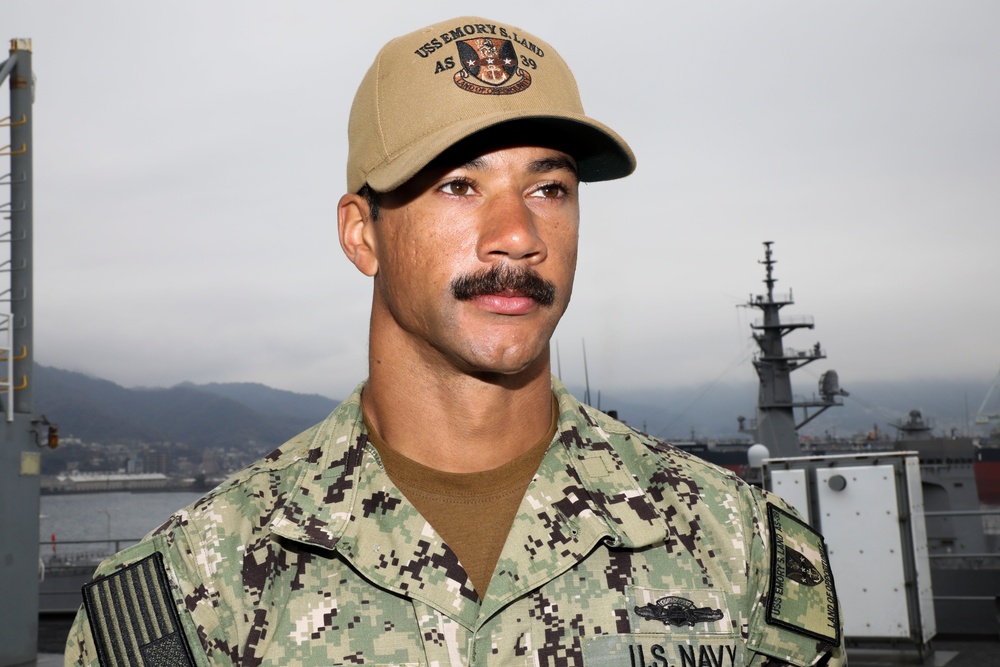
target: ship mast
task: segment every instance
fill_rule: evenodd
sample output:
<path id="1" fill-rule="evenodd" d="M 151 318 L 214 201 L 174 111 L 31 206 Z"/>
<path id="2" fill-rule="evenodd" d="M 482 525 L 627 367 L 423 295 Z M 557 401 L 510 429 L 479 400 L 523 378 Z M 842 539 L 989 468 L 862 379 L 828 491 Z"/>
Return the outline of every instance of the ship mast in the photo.
<path id="1" fill-rule="evenodd" d="M 814 325 L 811 316 L 781 319 L 780 311 L 783 307 L 794 303 L 790 289 L 788 295 L 775 293 L 774 261 L 771 247 L 773 242 L 764 242 L 766 258 L 758 263 L 765 265 L 766 276 L 764 280 L 767 290 L 765 295 L 751 295 L 746 306 L 759 309 L 764 317 L 751 325 L 758 351 L 753 363 L 759 378 L 756 433 L 757 441 L 768 447 L 771 457 L 801 456 L 797 430 L 830 407 L 843 404 L 838 397 L 848 395 L 839 386 L 836 372 L 831 370 L 822 375 L 819 382 L 820 397 L 809 400 L 796 400 L 792 392 L 791 373 L 812 362 L 826 357 L 818 342 L 807 350 L 784 349 L 783 337 L 799 329 L 812 329 Z M 803 420 L 796 423 L 795 408 L 803 408 Z M 810 414 L 810 407 L 816 410 Z"/>

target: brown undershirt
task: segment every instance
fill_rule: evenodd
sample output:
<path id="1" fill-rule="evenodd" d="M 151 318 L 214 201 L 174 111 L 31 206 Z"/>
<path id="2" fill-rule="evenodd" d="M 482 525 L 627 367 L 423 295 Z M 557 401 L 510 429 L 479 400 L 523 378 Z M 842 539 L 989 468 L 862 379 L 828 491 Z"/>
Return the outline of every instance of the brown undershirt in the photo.
<path id="1" fill-rule="evenodd" d="M 369 439 L 377 451 L 390 479 L 437 532 L 457 556 L 481 599 L 487 588 L 522 498 L 556 432 L 558 412 L 556 400 L 553 395 L 551 424 L 547 434 L 527 451 L 513 460 L 495 469 L 471 473 L 443 472 L 423 465 L 398 453 L 379 436 L 365 414 L 364 422 L 369 434 Z"/>

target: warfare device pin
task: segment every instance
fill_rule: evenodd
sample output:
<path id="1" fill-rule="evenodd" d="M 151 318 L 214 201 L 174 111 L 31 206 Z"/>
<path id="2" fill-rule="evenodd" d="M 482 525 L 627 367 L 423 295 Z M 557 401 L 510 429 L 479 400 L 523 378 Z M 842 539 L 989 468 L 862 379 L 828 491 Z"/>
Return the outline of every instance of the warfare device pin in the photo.
<path id="1" fill-rule="evenodd" d="M 698 623 L 714 622 L 722 619 L 724 615 L 721 610 L 708 607 L 696 607 L 692 601 L 678 596 L 667 596 L 657 600 L 655 604 L 647 604 L 641 607 L 635 607 L 635 612 L 643 618 L 662 621 L 665 625 L 686 626 L 693 626 Z"/>

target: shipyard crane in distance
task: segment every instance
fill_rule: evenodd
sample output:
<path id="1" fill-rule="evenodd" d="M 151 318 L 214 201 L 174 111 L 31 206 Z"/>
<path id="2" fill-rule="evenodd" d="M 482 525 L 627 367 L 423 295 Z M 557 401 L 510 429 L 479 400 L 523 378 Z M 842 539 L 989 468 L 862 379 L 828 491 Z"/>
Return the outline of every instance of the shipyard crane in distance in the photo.
<path id="1" fill-rule="evenodd" d="M 0 667 L 33 663 L 37 656 L 39 593 L 39 523 L 41 452 L 44 446 L 57 444 L 58 436 L 44 417 L 33 412 L 33 295 L 33 165 L 34 147 L 32 138 L 34 86 L 31 39 L 12 39 L 8 58 L 0 63 L 0 83 L 8 81 L 10 91 L 9 114 L 0 120 L 0 131 L 10 134 L 0 147 L 0 537 L 0 660 Z"/>
<path id="2" fill-rule="evenodd" d="M 985 425 L 1000 422 L 1000 412 L 995 411 L 991 412 L 987 412 L 992 397 L 1000 384 L 1000 372 L 999 370 L 994 380 L 976 414 L 975 421 L 976 424 Z"/>

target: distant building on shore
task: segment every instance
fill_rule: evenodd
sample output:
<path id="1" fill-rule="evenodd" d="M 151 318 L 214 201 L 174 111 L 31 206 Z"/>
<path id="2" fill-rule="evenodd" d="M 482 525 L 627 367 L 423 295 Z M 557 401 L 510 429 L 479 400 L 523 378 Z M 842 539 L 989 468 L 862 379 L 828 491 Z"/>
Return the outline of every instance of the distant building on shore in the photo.
<path id="1" fill-rule="evenodd" d="M 182 480 L 169 477 L 162 473 L 85 472 L 75 471 L 42 478 L 40 490 L 44 493 L 68 493 L 122 491 L 168 490 L 186 489 L 191 487 L 191 480 Z"/>

